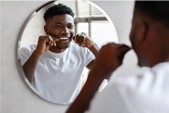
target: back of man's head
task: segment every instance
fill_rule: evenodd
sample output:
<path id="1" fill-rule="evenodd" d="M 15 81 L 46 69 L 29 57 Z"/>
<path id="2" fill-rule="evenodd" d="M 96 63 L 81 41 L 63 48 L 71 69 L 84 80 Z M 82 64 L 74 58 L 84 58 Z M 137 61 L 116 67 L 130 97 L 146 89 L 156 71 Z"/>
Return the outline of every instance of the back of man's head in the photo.
<path id="1" fill-rule="evenodd" d="M 135 9 L 140 11 L 141 12 L 145 15 L 148 16 L 153 19 L 159 21 L 163 23 L 167 26 L 169 27 L 169 1 L 136 1 L 135 4 Z"/>
<path id="2" fill-rule="evenodd" d="M 48 19 L 54 16 L 58 15 L 67 14 L 72 16 L 73 18 L 74 16 L 74 14 L 71 8 L 63 4 L 59 4 L 55 5 L 51 7 L 45 12 L 44 16 L 44 20 L 47 21 L 47 19 Z"/>

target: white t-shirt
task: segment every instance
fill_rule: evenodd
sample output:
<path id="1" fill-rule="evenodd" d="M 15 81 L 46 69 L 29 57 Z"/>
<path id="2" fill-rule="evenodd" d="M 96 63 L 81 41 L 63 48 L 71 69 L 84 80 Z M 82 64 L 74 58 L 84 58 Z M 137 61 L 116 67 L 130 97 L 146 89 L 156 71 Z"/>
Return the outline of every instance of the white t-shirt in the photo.
<path id="1" fill-rule="evenodd" d="M 51 102 L 58 103 L 67 104 L 73 101 L 74 99 L 78 94 L 80 90 L 80 80 L 83 69 L 95 58 L 92 52 L 87 48 L 81 47 L 76 44 L 72 42 L 71 42 L 69 46 L 64 52 L 60 53 L 54 53 L 50 51 L 49 50 L 41 55 L 38 61 L 35 72 L 35 79 L 33 83 L 32 84 L 35 88 L 39 95 Z M 19 53 L 20 60 L 22 65 L 25 63 L 35 49 L 37 45 L 30 45 L 30 46 L 23 48 L 22 47 Z"/>
<path id="2" fill-rule="evenodd" d="M 134 76 L 123 78 L 119 78 L 115 80 L 114 81 L 111 85 L 106 87 L 103 91 L 95 95 L 97 96 L 92 100 L 89 111 L 85 112 L 88 113 L 169 113 L 169 62 L 164 62 L 166 63 L 161 63 L 157 65 L 152 68 L 148 68 L 147 71 L 142 74 L 141 74 Z"/>

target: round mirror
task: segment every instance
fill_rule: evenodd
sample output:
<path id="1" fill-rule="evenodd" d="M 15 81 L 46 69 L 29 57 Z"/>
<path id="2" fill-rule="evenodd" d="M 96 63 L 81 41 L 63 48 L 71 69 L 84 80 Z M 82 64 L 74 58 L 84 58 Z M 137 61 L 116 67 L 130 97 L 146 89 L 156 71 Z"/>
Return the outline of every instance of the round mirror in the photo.
<path id="1" fill-rule="evenodd" d="M 51 45 L 55 45 L 51 38 L 47 28 L 50 27 L 52 19 L 55 19 L 54 24 L 55 29 L 64 29 L 65 27 L 65 32 L 69 31 L 69 27 L 73 31 L 73 35 L 69 37 L 72 37 L 82 32 L 86 33 L 88 38 L 97 44 L 99 48 L 108 42 L 118 42 L 117 34 L 113 24 L 109 18 L 103 10 L 93 3 L 91 2 L 80 0 L 76 0 L 72 1 L 68 0 L 61 0 L 59 1 L 52 1 L 45 4 L 33 12 L 24 25 L 21 31 L 17 49 L 18 53 L 18 58 L 20 69 L 21 75 L 23 75 L 24 79 L 31 89 L 38 95 L 44 99 L 50 102 L 63 105 L 70 104 L 76 97 L 79 93 L 85 82 L 87 78 L 88 73 L 88 69 L 86 68 L 91 61 L 94 60 L 94 56 L 92 52 L 88 48 L 80 46 L 73 41 L 73 37 L 72 39 L 66 49 L 57 53 L 50 51 Z M 70 9 L 74 13 L 74 17 L 66 13 L 62 14 L 55 15 L 54 17 L 49 17 L 50 19 L 45 20 L 44 17 L 45 14 L 50 16 L 54 14 L 47 10 L 51 9 L 51 7 L 55 7 L 60 5 L 57 11 L 55 8 L 54 12 L 59 11 L 63 8 L 62 13 L 68 10 L 70 14 Z M 67 39 L 63 38 L 61 46 L 67 43 Z M 45 46 L 44 52 L 38 50 L 40 47 L 43 51 L 44 44 Z M 105 84 L 103 84 L 100 89 L 104 88 Z M 47 23 L 50 25 L 46 28 Z M 59 41 L 56 45 L 60 44 Z M 48 11 L 48 14 L 45 13 Z M 49 47 L 46 45 L 50 45 Z"/>

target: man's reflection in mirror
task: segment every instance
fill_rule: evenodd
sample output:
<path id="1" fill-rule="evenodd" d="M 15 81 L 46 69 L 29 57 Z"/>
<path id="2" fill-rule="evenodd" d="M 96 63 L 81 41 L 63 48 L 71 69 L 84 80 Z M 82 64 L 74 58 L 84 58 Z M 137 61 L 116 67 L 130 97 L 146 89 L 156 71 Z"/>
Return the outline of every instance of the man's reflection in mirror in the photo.
<path id="1" fill-rule="evenodd" d="M 84 33 L 76 34 L 74 32 L 74 14 L 71 8 L 63 4 L 59 4 L 51 7 L 45 12 L 44 17 L 45 22 L 44 29 L 47 35 L 43 36 L 39 36 L 38 40 L 37 45 L 30 45 L 26 47 L 21 48 L 20 55 L 20 60 L 25 74 L 27 78 L 41 96 L 50 101 L 56 103 L 62 103 L 66 104 L 72 102 L 79 92 L 80 88 L 80 80 L 83 69 L 86 67 L 90 70 L 94 64 L 94 60 L 98 53 L 99 49 L 97 45 Z"/>

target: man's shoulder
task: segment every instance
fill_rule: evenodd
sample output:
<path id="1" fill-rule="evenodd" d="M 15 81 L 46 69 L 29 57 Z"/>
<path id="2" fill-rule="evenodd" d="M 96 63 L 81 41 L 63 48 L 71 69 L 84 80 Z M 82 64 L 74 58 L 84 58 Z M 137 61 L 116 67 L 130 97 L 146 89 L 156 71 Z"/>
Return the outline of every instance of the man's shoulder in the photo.
<path id="1" fill-rule="evenodd" d="M 167 107 L 169 100 L 169 87 L 168 89 L 169 81 L 169 63 L 165 62 L 166 63 L 161 63 L 151 68 L 146 68 L 144 71 L 134 75 L 130 75 L 125 77 L 123 76 L 118 77 L 112 81 L 110 81 L 111 83 L 106 86 L 103 90 L 103 91 L 99 93 L 93 102 L 93 106 L 91 106 L 92 110 L 90 111 L 101 110 L 98 108 L 104 109 L 104 111 L 109 110 L 107 111 L 114 110 L 121 111 L 122 106 L 126 111 L 125 112 L 131 108 L 137 112 L 138 111 L 140 111 L 140 107 L 144 113 L 144 111 L 151 111 L 155 113 L 155 111 L 159 110 L 163 111 L 168 110 L 168 105 Z M 106 101 L 108 104 L 104 105 Z M 113 105 L 118 105 L 115 107 L 111 105 Z M 115 109 L 119 107 L 121 109 Z M 134 105 L 134 109 L 133 108 Z"/>
<path id="2" fill-rule="evenodd" d="M 70 48 L 77 49 L 84 49 L 84 47 L 82 47 L 77 44 L 73 42 L 70 43 Z"/>
<path id="3" fill-rule="evenodd" d="M 32 45 L 28 45 L 23 47 L 22 46 L 20 50 L 22 51 L 27 50 L 27 51 L 31 51 L 35 50 L 37 45 L 35 44 L 30 44 Z"/>
<path id="4" fill-rule="evenodd" d="M 144 68 L 141 72 L 134 75 L 125 76 L 117 77 L 113 80 L 112 81 L 110 87 L 114 85 L 119 88 L 124 89 L 127 91 L 128 90 L 130 90 L 132 92 L 140 92 L 144 91 L 144 93 L 151 91 L 152 89 L 156 90 L 157 83 L 158 84 L 160 88 L 161 87 L 165 86 L 167 84 L 169 85 L 169 75 L 168 77 L 169 71 L 169 62 L 164 62 L 166 63 L 162 63 L 158 64 L 151 68 Z M 159 84 L 160 81 L 165 81 L 163 82 Z M 168 82 L 166 82 L 167 80 Z"/>
<path id="5" fill-rule="evenodd" d="M 26 53 L 32 53 L 36 48 L 36 44 L 32 44 L 30 45 L 24 46 L 19 49 L 18 52 L 19 54 Z"/>
<path id="6" fill-rule="evenodd" d="M 88 48 L 79 46 L 79 45 L 73 42 L 71 42 L 69 47 L 70 51 L 73 51 L 77 53 L 78 52 L 82 54 L 82 53 L 85 54 L 88 52 L 90 52 Z"/>

